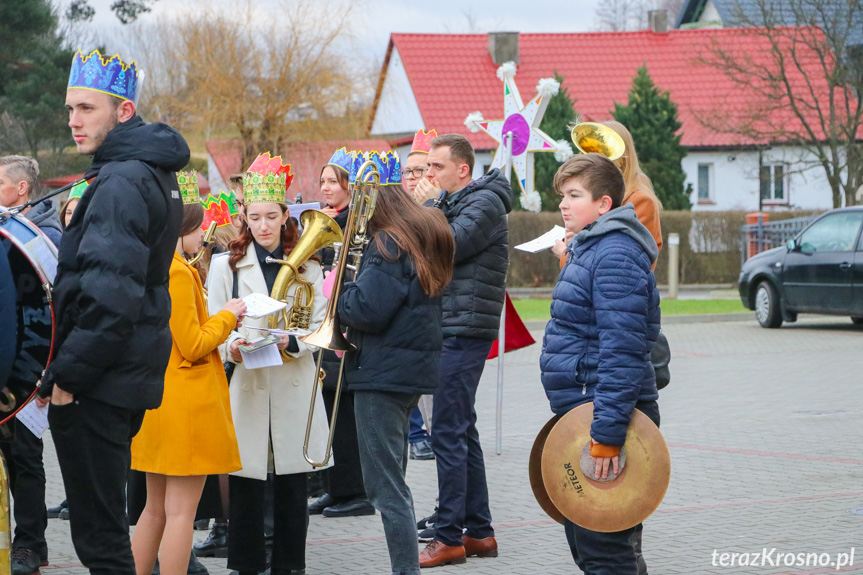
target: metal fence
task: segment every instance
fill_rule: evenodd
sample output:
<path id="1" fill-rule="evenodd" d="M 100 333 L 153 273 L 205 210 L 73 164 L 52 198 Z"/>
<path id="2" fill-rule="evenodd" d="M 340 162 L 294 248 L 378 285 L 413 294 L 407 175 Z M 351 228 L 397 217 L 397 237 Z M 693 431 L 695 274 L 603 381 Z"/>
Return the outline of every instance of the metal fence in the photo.
<path id="1" fill-rule="evenodd" d="M 818 216 L 816 215 L 764 223 L 763 216 L 759 215 L 757 223 L 745 224 L 741 227 L 741 265 L 750 257 L 756 254 L 772 248 L 782 246 L 792 239 Z"/>

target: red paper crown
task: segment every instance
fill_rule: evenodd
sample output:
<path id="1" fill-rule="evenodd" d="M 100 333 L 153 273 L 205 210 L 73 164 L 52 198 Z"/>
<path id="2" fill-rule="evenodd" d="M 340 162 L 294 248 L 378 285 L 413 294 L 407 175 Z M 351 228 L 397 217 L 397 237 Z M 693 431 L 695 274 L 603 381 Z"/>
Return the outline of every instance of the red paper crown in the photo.
<path id="1" fill-rule="evenodd" d="M 205 211 L 204 219 L 201 228 L 206 231 L 209 227 L 211 222 L 215 221 L 218 227 L 225 225 L 231 224 L 231 217 L 232 213 L 231 202 L 231 194 L 222 190 L 219 196 L 209 195 L 206 199 L 201 201 Z"/>
<path id="2" fill-rule="evenodd" d="M 420 128 L 415 134 L 409 155 L 416 152 L 428 154 L 430 152 L 431 142 L 432 139 L 437 137 L 439 133 L 434 129 L 432 129 L 427 132 Z"/>
<path id="3" fill-rule="evenodd" d="M 272 173 L 278 175 L 284 173 L 286 177 L 286 189 L 290 188 L 294 175 L 291 170 L 291 164 L 287 163 L 283 163 L 282 156 L 271 157 L 269 151 L 259 155 L 249 167 L 246 171 L 262 174 Z"/>

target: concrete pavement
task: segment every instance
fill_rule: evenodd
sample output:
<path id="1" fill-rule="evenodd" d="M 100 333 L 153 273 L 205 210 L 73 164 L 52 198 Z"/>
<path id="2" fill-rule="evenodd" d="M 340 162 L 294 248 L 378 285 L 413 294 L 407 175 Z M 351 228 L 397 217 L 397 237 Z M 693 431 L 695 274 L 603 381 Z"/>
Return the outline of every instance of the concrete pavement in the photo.
<path id="1" fill-rule="evenodd" d="M 773 330 L 761 329 L 755 321 L 673 324 L 664 327 L 672 348 L 672 383 L 661 394 L 662 428 L 672 454 L 672 480 L 664 503 L 645 524 L 644 547 L 651 575 L 863 573 L 863 436 L 860 431 L 863 402 L 861 387 L 863 329 L 844 318 L 813 317 Z M 538 373 L 539 344 L 507 354 L 502 455 L 495 455 L 496 361 L 488 362 L 478 396 L 479 427 L 484 446 L 494 522 L 500 547 L 499 559 L 470 559 L 466 565 L 433 569 L 430 574 L 558 574 L 579 572 L 572 562 L 562 528 L 547 517 L 535 503 L 528 484 L 527 457 L 536 433 L 550 416 Z M 379 515 L 371 517 L 329 519 L 318 516 L 311 519 L 307 554 L 308 574 L 389 573 L 389 563 Z M 51 564 L 42 573 L 53 575 L 87 573 L 77 561 L 69 539 L 68 522 L 50 519 L 48 532 Z M 437 485 L 434 462 L 411 461 L 407 470 L 419 517 L 431 513 Z M 46 461 L 50 506 L 63 499 L 61 480 L 50 436 L 46 435 Z M 783 553 L 809 554 L 810 566 L 783 566 Z M 214 575 L 226 574 L 224 558 L 203 560 Z M 829 562 L 844 561 L 854 548 L 854 565 L 837 569 Z M 810 565 L 813 559 L 829 565 Z"/>

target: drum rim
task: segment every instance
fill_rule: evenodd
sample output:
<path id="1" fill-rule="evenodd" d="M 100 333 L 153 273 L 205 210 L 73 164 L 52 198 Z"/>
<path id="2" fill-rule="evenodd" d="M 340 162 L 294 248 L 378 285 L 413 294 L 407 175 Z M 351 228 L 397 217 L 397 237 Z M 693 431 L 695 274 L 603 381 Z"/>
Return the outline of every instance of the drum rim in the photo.
<path id="1" fill-rule="evenodd" d="M 8 233 L 12 228 L 5 225 L 7 221 L 11 219 L 20 224 L 33 233 L 35 237 L 40 237 L 46 244 L 54 257 L 58 259 L 58 251 L 56 246 L 40 228 L 21 215 L 16 213 L 0 212 L 0 235 L 12 243 L 31 265 L 42 283 L 43 290 L 47 284 L 49 290 L 53 288 L 54 282 L 50 281 L 42 265 L 33 258 L 26 248 L 26 244 L 17 235 Z M 52 294 L 48 291 L 46 295 L 51 317 L 51 341 L 48 358 L 43 369 L 43 373 L 50 366 L 54 356 L 56 341 L 56 318 Z M 4 425 L 18 414 L 35 396 L 39 389 L 41 382 L 41 378 L 35 385 L 34 390 L 20 406 L 0 421 L 0 425 Z"/>

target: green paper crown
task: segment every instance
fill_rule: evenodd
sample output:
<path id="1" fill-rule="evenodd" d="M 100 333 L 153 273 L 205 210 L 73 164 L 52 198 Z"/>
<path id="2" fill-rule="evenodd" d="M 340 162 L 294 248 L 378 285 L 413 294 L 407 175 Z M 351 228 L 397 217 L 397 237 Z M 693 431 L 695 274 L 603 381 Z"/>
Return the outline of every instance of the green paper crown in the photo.
<path id="1" fill-rule="evenodd" d="M 80 199 L 87 188 L 90 184 L 85 180 L 81 180 L 72 188 L 67 200 Z"/>
<path id="2" fill-rule="evenodd" d="M 265 173 L 247 172 L 243 176 L 243 187 L 244 203 L 248 205 L 256 203 L 274 203 L 285 204 L 286 186 L 286 173 L 277 174 L 272 172 Z"/>
<path id="3" fill-rule="evenodd" d="M 177 172 L 177 179 L 179 186 L 182 199 L 184 205 L 199 203 L 200 199 L 198 184 L 198 176 L 196 171 L 184 172 L 186 171 Z"/>

